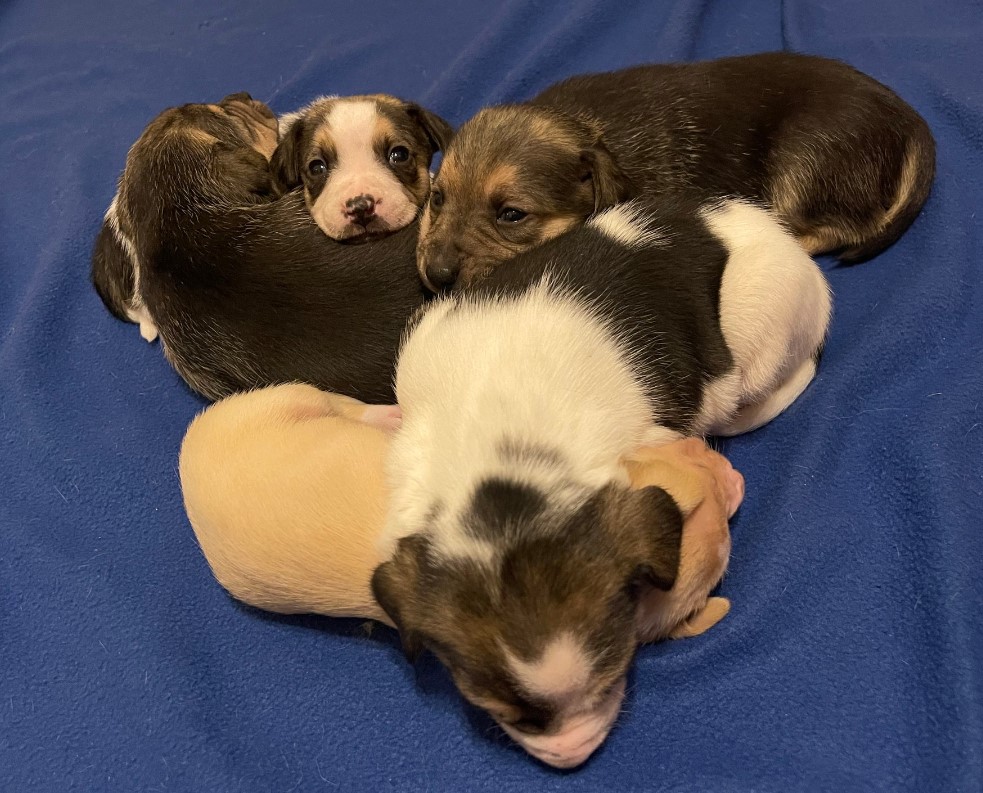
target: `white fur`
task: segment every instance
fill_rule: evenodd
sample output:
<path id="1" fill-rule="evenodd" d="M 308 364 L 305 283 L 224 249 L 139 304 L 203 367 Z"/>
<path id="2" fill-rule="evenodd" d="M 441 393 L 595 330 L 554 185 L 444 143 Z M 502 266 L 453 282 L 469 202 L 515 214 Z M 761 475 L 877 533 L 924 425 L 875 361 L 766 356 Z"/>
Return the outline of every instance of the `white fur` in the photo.
<path id="1" fill-rule="evenodd" d="M 390 556 L 398 539 L 422 530 L 436 499 L 450 519 L 427 522 L 438 553 L 488 559 L 488 547 L 475 554 L 475 541 L 461 536 L 452 517 L 466 506 L 475 486 L 485 478 L 503 474 L 525 480 L 556 498 L 576 498 L 573 492 L 556 491 L 560 478 L 591 490 L 612 481 L 628 483 L 618 458 L 627 451 L 651 439 L 669 440 L 675 434 L 653 426 L 651 408 L 637 376 L 613 333 L 584 303 L 545 281 L 517 298 L 475 302 L 463 297 L 443 299 L 426 313 L 402 348 L 396 378 L 397 400 L 403 411 L 402 429 L 395 435 L 389 466 L 392 495 L 390 517 L 381 541 L 383 558 Z M 514 466 L 498 453 L 503 441 L 511 437 L 529 443 L 562 450 L 570 470 L 558 470 L 556 466 Z"/>
<path id="2" fill-rule="evenodd" d="M 696 429 L 698 433 L 734 434 L 760 427 L 787 407 L 806 387 L 816 372 L 812 357 L 826 335 L 832 309 L 831 293 L 821 270 L 796 241 L 767 211 L 741 201 L 730 201 L 702 210 L 706 224 L 728 249 L 729 257 L 722 281 L 720 296 L 721 329 L 735 362 L 735 369 L 708 385 Z"/>
<path id="3" fill-rule="evenodd" d="M 140 266 L 134 243 L 121 229 L 118 214 L 118 193 L 113 199 L 104 218 L 117 242 L 124 251 L 131 262 L 134 286 L 132 295 L 126 310 L 127 315 L 132 322 L 138 324 L 141 337 L 148 342 L 152 342 L 158 337 L 158 331 L 155 323 L 140 294 Z"/>
<path id="4" fill-rule="evenodd" d="M 397 397 L 403 411 L 403 428 L 396 436 L 390 461 L 392 505 L 381 547 L 383 558 L 391 555 L 399 538 L 424 530 L 431 534 L 438 554 L 491 562 L 496 549 L 462 533 L 455 518 L 466 506 L 477 484 L 486 478 L 505 475 L 531 484 L 554 500 L 568 500 L 613 481 L 626 481 L 618 459 L 641 444 L 670 441 L 676 434 L 659 425 L 658 405 L 650 405 L 628 351 L 620 346 L 615 332 L 583 302 L 545 280 L 516 298 L 476 301 L 463 297 L 447 297 L 428 310 L 403 346 L 397 370 Z M 826 334 L 831 308 L 830 292 L 820 269 L 767 211 L 740 201 L 725 201 L 703 210 L 703 219 L 730 252 L 720 292 L 721 328 L 734 359 L 733 369 L 707 386 L 693 434 L 751 430 L 781 412 L 806 387 L 815 370 L 811 358 Z M 560 450 L 566 465 L 519 465 L 497 453 L 506 438 Z M 630 207 L 614 227 L 627 218 L 632 228 L 643 227 L 643 220 Z M 432 515 L 438 504 L 440 520 Z"/>
<path id="5" fill-rule="evenodd" d="M 295 111 L 283 114 L 278 117 L 278 129 L 280 137 L 286 134 L 292 125 L 304 116 L 320 103 L 337 99 L 338 95 L 323 95 L 316 98 L 301 108 Z"/>
<path id="6" fill-rule="evenodd" d="M 580 641 L 571 632 L 563 632 L 548 643 L 539 658 L 531 662 L 525 661 L 512 654 L 506 646 L 504 649 L 507 661 L 520 685 L 532 696 L 540 699 L 565 700 L 578 696 L 589 682 L 593 666 L 591 659 Z"/>
<path id="7" fill-rule="evenodd" d="M 335 238 L 344 237 L 351 227 L 347 213 L 346 201 L 361 195 L 371 195 L 375 202 L 375 215 L 391 228 L 400 228 L 410 223 L 418 211 L 415 200 L 381 158 L 375 148 L 376 126 L 380 119 L 376 104 L 373 100 L 351 100 L 339 99 L 332 105 L 325 122 L 330 131 L 338 160 L 329 175 L 327 183 L 310 208 L 312 216 L 325 233 Z"/>
<path id="8" fill-rule="evenodd" d="M 611 207 L 592 217 L 587 224 L 619 243 L 630 248 L 640 248 L 648 245 L 657 244 L 667 241 L 663 230 L 653 227 L 644 213 L 636 204 L 629 202 Z"/>

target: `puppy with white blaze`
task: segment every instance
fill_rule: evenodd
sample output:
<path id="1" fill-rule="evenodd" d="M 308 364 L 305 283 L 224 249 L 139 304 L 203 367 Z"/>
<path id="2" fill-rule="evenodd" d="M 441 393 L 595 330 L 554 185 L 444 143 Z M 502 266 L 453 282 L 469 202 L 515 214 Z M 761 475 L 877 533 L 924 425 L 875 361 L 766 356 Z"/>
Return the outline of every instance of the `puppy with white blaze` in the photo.
<path id="1" fill-rule="evenodd" d="M 586 224 L 523 254 L 466 294 L 448 295 L 420 313 L 408 331 L 397 366 L 396 388 L 404 419 L 388 458 L 391 506 L 372 589 L 398 629 L 409 658 L 428 648 L 446 665 L 463 696 L 492 716 L 529 753 L 555 767 L 580 765 L 603 742 L 621 708 L 627 671 L 638 641 L 652 638 L 644 607 L 647 596 L 672 589 L 678 571 L 682 517 L 672 497 L 656 486 L 630 491 L 622 459 L 639 447 L 691 435 L 739 433 L 760 426 L 786 409 L 812 380 L 831 316 L 831 297 L 824 275 L 792 236 L 764 210 L 738 200 L 698 207 L 654 208 L 634 203 L 605 210 Z"/>

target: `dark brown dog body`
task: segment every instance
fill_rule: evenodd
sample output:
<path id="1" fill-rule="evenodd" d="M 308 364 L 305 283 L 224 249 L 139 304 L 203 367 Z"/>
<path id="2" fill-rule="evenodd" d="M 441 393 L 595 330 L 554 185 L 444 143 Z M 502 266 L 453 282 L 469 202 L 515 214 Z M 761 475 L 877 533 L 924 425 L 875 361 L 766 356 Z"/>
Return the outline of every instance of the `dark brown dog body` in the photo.
<path id="1" fill-rule="evenodd" d="M 614 72 L 575 77 L 551 87 L 527 104 L 487 108 L 462 126 L 447 152 L 423 221 L 419 261 L 421 274 L 435 287 L 468 282 L 522 250 L 555 236 L 598 210 L 633 197 L 690 193 L 701 199 L 726 196 L 748 198 L 771 207 L 810 253 L 837 251 L 846 261 L 866 258 L 891 244 L 913 220 L 927 197 L 934 173 L 934 140 L 922 117 L 888 88 L 839 61 L 787 53 L 770 53 L 691 64 L 642 66 Z"/>
<path id="2" fill-rule="evenodd" d="M 188 105 L 163 112 L 132 148 L 116 195 L 93 251 L 92 280 L 108 309 L 121 319 L 140 322 L 145 339 L 160 335 L 166 357 L 192 388 L 211 399 L 270 384 L 301 381 L 371 402 L 392 402 L 392 367 L 406 318 L 425 300 L 414 266 L 416 224 L 366 245 L 344 245 L 327 238 L 312 221 L 299 190 L 274 201 L 268 161 L 276 140 L 276 119 L 262 104 L 237 94 L 216 105 Z"/>

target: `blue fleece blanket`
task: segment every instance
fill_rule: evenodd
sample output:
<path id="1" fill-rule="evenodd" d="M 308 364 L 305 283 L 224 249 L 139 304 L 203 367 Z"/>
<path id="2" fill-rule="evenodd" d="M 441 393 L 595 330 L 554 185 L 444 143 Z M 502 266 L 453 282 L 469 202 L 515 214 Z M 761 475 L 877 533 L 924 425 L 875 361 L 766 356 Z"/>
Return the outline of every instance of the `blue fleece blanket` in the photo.
<path id="1" fill-rule="evenodd" d="M 897 0 L 601 2 L 251 2 L 178 0 L 6 0 L 0 7 L 0 730 L 0 791 L 605 791 L 982 790 L 983 786 L 983 524 L 983 413 L 980 408 L 983 379 L 983 11 L 953 0 L 914 4 Z M 823 262 L 836 293 L 836 317 L 819 376 L 803 398 L 770 426 L 723 446 L 748 479 L 748 497 L 733 525 L 734 554 L 722 591 L 735 605 L 726 620 L 703 637 L 642 649 L 634 666 L 624 714 L 603 748 L 579 771 L 557 772 L 531 760 L 461 698 L 432 657 L 411 669 L 386 628 L 367 633 L 357 621 L 276 617 L 238 606 L 213 581 L 182 510 L 175 464 L 182 432 L 203 403 L 186 389 L 153 346 L 106 313 L 87 281 L 89 251 L 129 145 L 163 107 L 247 90 L 284 112 L 322 93 L 392 92 L 421 102 L 458 124 L 486 103 L 523 98 L 567 75 L 642 62 L 696 59 L 783 48 L 842 58 L 893 87 L 927 118 L 938 139 L 938 181 L 921 217 L 896 247 L 853 269 Z"/>

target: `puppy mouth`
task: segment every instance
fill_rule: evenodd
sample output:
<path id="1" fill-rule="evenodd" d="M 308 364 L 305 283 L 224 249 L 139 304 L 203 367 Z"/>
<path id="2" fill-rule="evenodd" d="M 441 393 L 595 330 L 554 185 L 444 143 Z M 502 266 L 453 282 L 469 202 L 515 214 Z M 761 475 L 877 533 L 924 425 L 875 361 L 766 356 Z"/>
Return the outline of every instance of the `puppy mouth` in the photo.
<path id="1" fill-rule="evenodd" d="M 376 217 L 369 220 L 366 224 L 350 223 L 343 227 L 335 238 L 337 241 L 352 244 L 360 244 L 386 236 L 398 230 L 381 218 Z"/>

